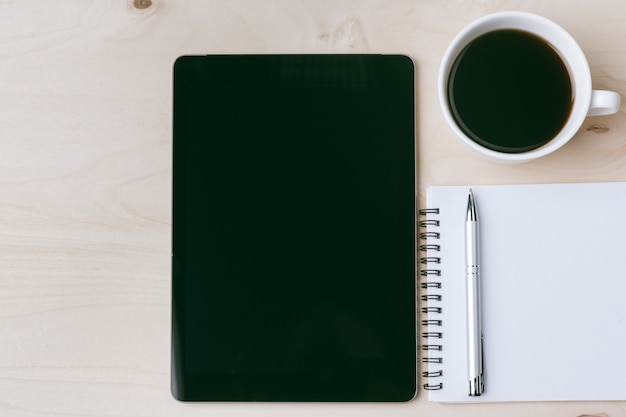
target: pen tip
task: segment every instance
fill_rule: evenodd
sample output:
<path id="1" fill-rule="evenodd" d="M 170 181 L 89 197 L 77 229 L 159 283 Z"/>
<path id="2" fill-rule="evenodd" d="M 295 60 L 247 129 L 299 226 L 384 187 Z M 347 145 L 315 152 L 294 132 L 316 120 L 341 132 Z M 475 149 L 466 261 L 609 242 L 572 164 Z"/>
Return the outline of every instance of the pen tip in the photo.
<path id="1" fill-rule="evenodd" d="M 477 217 L 476 210 L 472 189 L 470 187 L 469 191 L 468 200 L 467 213 L 466 220 L 469 221 L 477 221 Z"/>

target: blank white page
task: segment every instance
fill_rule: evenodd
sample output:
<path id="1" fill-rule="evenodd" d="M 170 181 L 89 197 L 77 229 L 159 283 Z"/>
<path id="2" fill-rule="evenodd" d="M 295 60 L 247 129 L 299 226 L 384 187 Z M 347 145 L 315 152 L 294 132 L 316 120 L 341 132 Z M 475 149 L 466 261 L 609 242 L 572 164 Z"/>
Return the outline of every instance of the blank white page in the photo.
<path id="1" fill-rule="evenodd" d="M 430 364 L 430 370 L 443 370 L 443 376 L 422 381 L 443 384 L 443 388 L 428 394 L 431 401 L 456 402 L 595 400 L 626 400 L 626 220 L 626 183 L 592 183 L 582 184 L 473 186 L 480 224 L 482 302 L 485 366 L 485 395 L 469 398 L 466 353 L 466 311 L 464 269 L 464 227 L 469 187 L 430 187 L 427 191 L 428 207 L 440 209 L 440 215 L 427 215 L 431 219 L 440 219 L 440 226 L 428 230 L 440 232 L 440 239 L 430 239 L 429 243 L 441 244 L 440 252 L 429 252 L 428 256 L 441 257 L 441 264 L 429 267 L 441 269 L 441 276 L 421 280 L 442 282 L 442 289 L 422 290 L 442 294 L 442 301 L 429 304 L 442 307 L 442 314 L 432 313 L 429 318 L 442 320 L 442 352 L 428 351 L 429 356 L 442 356 L 442 364 Z"/>

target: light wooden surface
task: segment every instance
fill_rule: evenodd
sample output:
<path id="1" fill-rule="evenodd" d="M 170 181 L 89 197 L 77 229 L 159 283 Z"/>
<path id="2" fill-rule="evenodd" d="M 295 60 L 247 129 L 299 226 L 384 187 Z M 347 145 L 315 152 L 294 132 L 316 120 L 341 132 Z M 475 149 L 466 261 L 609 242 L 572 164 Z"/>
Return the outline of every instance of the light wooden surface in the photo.
<path id="1" fill-rule="evenodd" d="M 454 139 L 444 123 L 437 99 L 436 81 L 439 62 L 454 34 L 470 21 L 488 13 L 503 10 L 523 10 L 541 14 L 564 26 L 580 43 L 590 62 L 595 88 L 611 89 L 626 95 L 626 2 L 557 0 L 535 1 L 351 0 L 189 0 L 0 0 L 0 416 L 359 416 L 537 416 L 572 417 L 588 414 L 626 416 L 626 402 L 447 405 L 429 403 L 423 390 L 414 401 L 398 404 L 188 404 L 176 402 L 169 393 L 171 170 L 171 68 L 176 57 L 185 54 L 229 53 L 403 53 L 413 58 L 417 66 L 417 84 L 420 205 L 426 185 L 626 180 L 626 119 L 623 112 L 611 117 L 589 118 L 573 141 L 552 156 L 524 165 L 499 165 L 471 155 Z M 581 343 L 589 342 L 590 359 L 594 354 L 590 329 L 581 329 Z M 615 377 L 626 390 L 626 376 Z"/>

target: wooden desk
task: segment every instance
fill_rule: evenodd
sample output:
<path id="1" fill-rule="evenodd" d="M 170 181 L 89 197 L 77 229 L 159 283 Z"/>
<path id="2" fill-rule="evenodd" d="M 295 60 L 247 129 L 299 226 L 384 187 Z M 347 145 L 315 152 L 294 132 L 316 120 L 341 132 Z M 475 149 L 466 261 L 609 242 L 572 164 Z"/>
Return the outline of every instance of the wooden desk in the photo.
<path id="1" fill-rule="evenodd" d="M 171 171 L 171 73 L 173 60 L 181 54 L 232 53 L 403 53 L 417 62 L 417 82 L 420 206 L 426 185 L 626 180 L 626 118 L 624 114 L 588 119 L 575 139 L 558 152 L 537 162 L 511 166 L 487 162 L 468 153 L 452 136 L 441 116 L 436 91 L 437 67 L 450 40 L 464 25 L 484 14 L 502 10 L 523 10 L 537 13 L 561 23 L 579 42 L 589 58 L 595 88 L 612 89 L 626 96 L 626 3 L 619 1 L 515 1 L 337 0 L 231 1 L 103 0 L 13 1 L 0 1 L 0 266 L 0 416 L 347 416 L 447 416 L 488 415 L 573 417 L 586 414 L 626 415 L 626 402 L 447 405 L 429 403 L 423 390 L 413 402 L 401 404 L 186 404 L 175 401 L 169 391 Z"/>

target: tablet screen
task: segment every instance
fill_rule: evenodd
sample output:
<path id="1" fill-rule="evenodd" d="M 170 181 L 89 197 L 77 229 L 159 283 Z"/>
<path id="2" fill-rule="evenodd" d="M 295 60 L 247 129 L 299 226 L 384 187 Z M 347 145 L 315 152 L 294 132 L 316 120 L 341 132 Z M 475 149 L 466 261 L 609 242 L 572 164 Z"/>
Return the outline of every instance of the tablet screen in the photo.
<path id="1" fill-rule="evenodd" d="M 414 73 L 412 61 L 404 56 L 364 55 L 255 55 L 247 56 L 190 56 L 178 58 L 174 70 L 174 110 L 172 391 L 177 399 L 200 401 L 400 401 L 412 399 L 416 390 L 415 230 Z"/>

